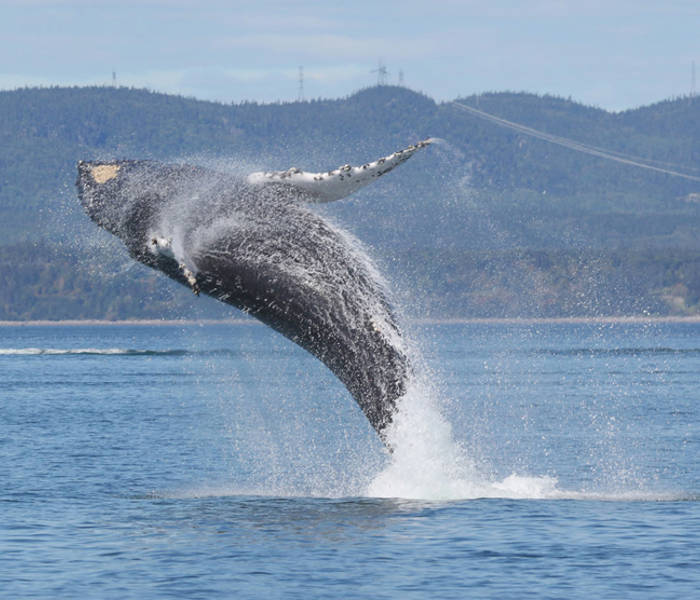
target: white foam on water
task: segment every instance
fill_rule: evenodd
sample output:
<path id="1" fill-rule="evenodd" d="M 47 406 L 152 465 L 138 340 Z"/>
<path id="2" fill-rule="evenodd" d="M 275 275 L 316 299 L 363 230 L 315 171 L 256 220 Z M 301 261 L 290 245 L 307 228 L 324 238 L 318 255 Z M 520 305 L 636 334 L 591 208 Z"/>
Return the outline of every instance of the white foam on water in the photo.
<path id="1" fill-rule="evenodd" d="M 437 410 L 432 398 L 424 385 L 415 382 L 402 399 L 399 409 L 387 431 L 387 439 L 392 448 L 392 454 L 389 465 L 377 475 L 368 487 L 366 494 L 371 497 L 393 497 L 423 499 L 443 499 L 473 497 L 478 493 L 475 486 L 476 468 L 464 451 L 453 439 L 450 425 Z"/>

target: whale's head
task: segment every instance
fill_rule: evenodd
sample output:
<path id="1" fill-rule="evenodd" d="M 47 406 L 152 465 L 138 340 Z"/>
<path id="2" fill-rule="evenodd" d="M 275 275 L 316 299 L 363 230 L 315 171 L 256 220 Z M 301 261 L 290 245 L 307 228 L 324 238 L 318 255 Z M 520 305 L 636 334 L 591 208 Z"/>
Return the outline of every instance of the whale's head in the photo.
<path id="1" fill-rule="evenodd" d="M 92 220 L 111 233 L 121 238 L 127 245 L 135 233 L 134 228 L 147 221 L 152 210 L 153 201 L 148 199 L 148 193 L 138 193 L 139 171 L 143 171 L 143 166 L 134 161 L 121 161 L 109 162 L 93 161 L 79 161 L 78 166 L 78 174 L 77 185 L 81 204 Z"/>
<path id="2" fill-rule="evenodd" d="M 118 160 L 114 161 L 79 161 L 77 185 L 81 204 L 88 215 L 95 223 L 121 239 L 135 257 L 140 257 L 149 246 L 155 225 L 167 205 L 187 192 L 192 185 L 195 167 L 176 165 L 168 165 L 146 160 Z"/>
<path id="3" fill-rule="evenodd" d="M 123 175 L 119 176 L 123 166 L 120 162 L 107 163 L 79 161 L 77 185 L 81 204 L 90 217 L 98 224 L 115 234 L 119 220 L 115 210 L 115 202 Z"/>

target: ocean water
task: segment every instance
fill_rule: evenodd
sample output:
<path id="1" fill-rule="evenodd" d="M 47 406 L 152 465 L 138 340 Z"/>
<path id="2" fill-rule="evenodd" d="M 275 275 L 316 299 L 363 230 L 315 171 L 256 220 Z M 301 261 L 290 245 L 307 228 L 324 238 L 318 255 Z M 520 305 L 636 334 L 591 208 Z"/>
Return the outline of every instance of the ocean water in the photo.
<path id="1" fill-rule="evenodd" d="M 695 598 L 700 585 L 700 323 L 581 324 L 439 324 L 411 326 L 425 363 L 392 433 L 395 453 L 387 453 L 347 392 L 320 363 L 268 329 L 252 323 L 217 325 L 18 326 L 0 328 L 0 596 L 4 598 L 657 598 Z"/>

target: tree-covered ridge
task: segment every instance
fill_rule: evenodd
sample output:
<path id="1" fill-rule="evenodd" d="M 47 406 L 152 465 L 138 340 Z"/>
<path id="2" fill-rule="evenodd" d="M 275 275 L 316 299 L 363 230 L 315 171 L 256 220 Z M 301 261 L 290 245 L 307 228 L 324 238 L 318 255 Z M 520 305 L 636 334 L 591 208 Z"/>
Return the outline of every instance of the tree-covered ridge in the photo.
<path id="1" fill-rule="evenodd" d="M 685 314 L 699 311 L 697 294 L 700 211 L 700 183 L 588 156 L 512 131 L 402 87 L 377 86 L 341 99 L 271 104 L 244 103 L 227 105 L 133 89 L 108 87 L 23 89 L 0 93 L 0 228 L 4 283 L 1 318 L 39 318 L 155 316 L 159 312 L 187 314 L 195 305 L 185 291 L 159 284 L 160 276 L 136 269 L 118 278 L 91 268 L 74 247 L 95 251 L 90 242 L 99 233 L 78 206 L 74 186 L 76 161 L 83 159 L 142 158 L 193 162 L 240 172 L 296 166 L 316 170 L 369 161 L 428 136 L 444 140 L 349 200 L 319 208 L 355 232 L 393 277 L 423 282 L 415 290 L 425 310 L 456 316 L 614 314 L 645 311 Z M 542 131 L 699 175 L 700 100 L 682 98 L 616 114 L 561 98 L 507 92 L 460 98 L 459 102 Z M 70 243 L 70 254 L 58 245 Z"/>

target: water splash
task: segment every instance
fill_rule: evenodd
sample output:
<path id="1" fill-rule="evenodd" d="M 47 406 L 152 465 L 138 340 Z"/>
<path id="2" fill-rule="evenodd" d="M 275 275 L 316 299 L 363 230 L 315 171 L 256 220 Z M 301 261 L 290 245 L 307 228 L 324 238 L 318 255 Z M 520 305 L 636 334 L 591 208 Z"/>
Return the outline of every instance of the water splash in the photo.
<path id="1" fill-rule="evenodd" d="M 330 222 L 285 199 L 252 195 L 241 188 L 240 195 L 221 197 L 217 194 L 218 176 L 201 175 L 177 187 L 171 196 L 167 195 L 153 219 L 146 224 L 145 239 L 162 238 L 172 245 L 172 254 L 180 269 L 197 272 L 198 260 L 214 262 L 220 254 L 235 252 L 238 263 L 256 273 L 278 270 L 298 284 L 301 299 L 317 294 L 333 308 L 339 308 L 339 319 L 348 324 L 348 331 L 359 331 L 371 324 L 371 336 L 382 338 L 382 346 L 401 358 L 405 355 L 404 340 L 394 323 L 393 314 L 385 300 L 385 284 L 371 259 L 354 237 Z M 379 468 L 361 494 L 374 497 L 395 497 L 434 500 L 450 500 L 485 497 L 530 498 L 576 497 L 575 493 L 561 490 L 554 477 L 515 473 L 500 479 L 488 475 L 488 465 L 477 463 L 456 439 L 440 408 L 439 396 L 430 384 L 430 378 L 424 374 L 411 380 L 387 436 L 393 451 L 385 466 Z M 367 360 L 360 361 L 360 367 L 376 367 L 380 356 L 361 341 L 355 344 L 357 352 L 367 352 Z M 133 184 L 135 202 L 140 201 L 143 182 L 136 175 Z M 121 205 L 117 222 L 127 221 L 130 213 Z M 309 240 L 312 235 L 310 249 L 296 246 L 300 239 Z M 128 229 L 123 235 L 140 250 L 141 239 L 131 240 Z M 396 373 L 396 361 L 390 362 L 386 370 L 389 376 Z M 227 232 L 242 243 L 234 246 L 227 241 Z M 353 269 L 329 268 L 329 261 L 340 267 L 354 265 Z M 330 250 L 329 239 L 337 245 L 335 255 Z M 353 335 L 342 343 L 356 343 Z M 284 302 L 288 293 L 273 300 Z M 326 352 L 318 351 L 315 355 L 322 359 Z M 353 310 L 349 312 L 343 307 L 352 303 Z M 271 227 L 275 224 L 284 224 L 284 229 Z M 217 297 L 227 301 L 228 293 Z M 237 183 L 231 187 L 236 190 L 243 184 Z M 302 314 L 318 309 L 314 306 Z"/>
<path id="2" fill-rule="evenodd" d="M 488 479 L 485 465 L 477 465 L 464 447 L 453 437 L 451 425 L 440 412 L 437 394 L 427 381 L 415 380 L 400 405 L 400 409 L 388 431 L 388 439 L 393 449 L 389 464 L 375 477 L 366 490 L 366 496 L 429 500 L 458 500 L 490 497 L 509 498 L 544 498 L 565 497 L 567 493 L 557 488 L 557 479 L 547 476 L 538 477 L 513 474 L 500 481 Z"/>

